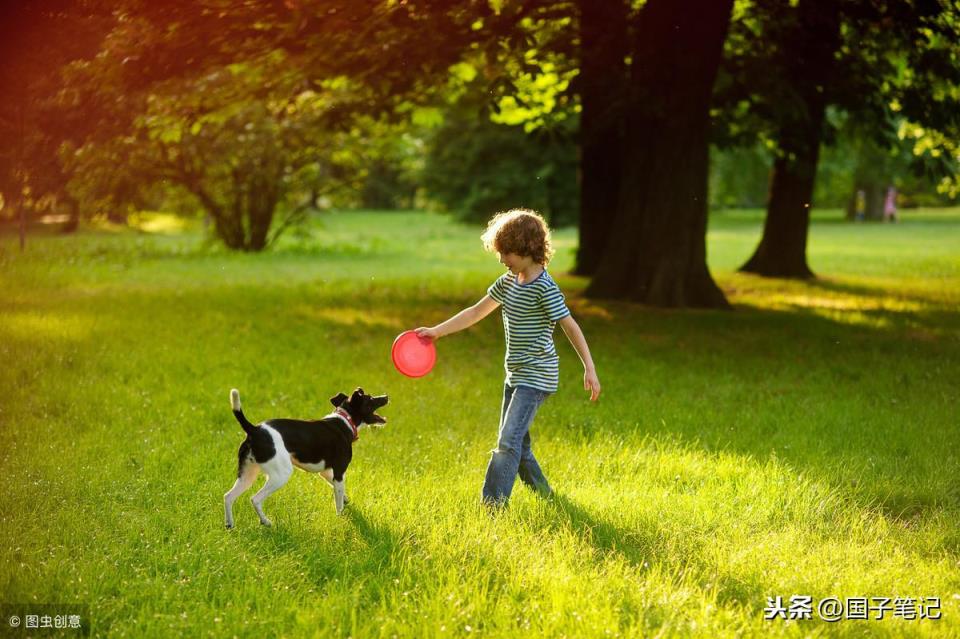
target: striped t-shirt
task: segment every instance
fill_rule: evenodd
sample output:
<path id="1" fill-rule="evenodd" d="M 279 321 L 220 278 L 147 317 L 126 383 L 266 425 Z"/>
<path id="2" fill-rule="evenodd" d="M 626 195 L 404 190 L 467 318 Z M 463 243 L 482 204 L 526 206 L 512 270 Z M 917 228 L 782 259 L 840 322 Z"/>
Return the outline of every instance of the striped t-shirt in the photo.
<path id="1" fill-rule="evenodd" d="M 511 386 L 525 385 L 547 392 L 554 392 L 558 389 L 559 373 L 559 359 L 552 339 L 556 322 L 570 315 L 561 291 L 545 269 L 536 279 L 524 284 L 518 284 L 516 275 L 509 271 L 497 279 L 488 289 L 489 296 L 502 305 L 502 315 L 506 341 L 506 354 L 505 359 L 506 383 Z"/>

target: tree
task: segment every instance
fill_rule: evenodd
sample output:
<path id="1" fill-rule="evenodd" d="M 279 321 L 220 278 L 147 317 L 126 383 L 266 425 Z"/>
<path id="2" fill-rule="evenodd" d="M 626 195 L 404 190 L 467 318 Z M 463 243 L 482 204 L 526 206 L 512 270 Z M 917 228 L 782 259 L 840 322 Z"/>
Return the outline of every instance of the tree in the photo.
<path id="1" fill-rule="evenodd" d="M 661 306 L 726 306 L 726 300 L 707 270 L 705 246 L 708 138 L 703 128 L 709 121 L 709 95 L 715 75 L 732 3 L 689 2 L 685 3 L 646 2 L 638 11 L 625 2 L 579 3 L 572 15 L 568 3 L 557 2 L 544 11 L 556 22 L 536 25 L 539 48 L 553 52 L 577 74 L 571 88 L 580 100 L 580 243 L 575 272 L 594 276 L 586 294 L 599 297 L 623 298 Z M 580 45 L 572 50 L 566 44 L 572 40 Z"/>
<path id="2" fill-rule="evenodd" d="M 576 153 L 572 120 L 566 121 L 566 126 L 537 127 L 528 133 L 520 126 L 492 122 L 488 116 L 476 116 L 486 98 L 474 88 L 445 110 L 444 120 L 431 137 L 422 183 L 429 196 L 462 219 L 477 222 L 485 221 L 494 212 L 522 206 L 539 210 L 552 226 L 571 224 L 577 219 Z"/>
<path id="3" fill-rule="evenodd" d="M 943 56 L 946 41 L 956 42 L 957 15 L 934 0 L 901 0 L 893 3 L 870 0 L 801 0 L 793 6 L 776 0 L 757 0 L 733 22 L 714 105 L 722 115 L 715 138 L 722 144 L 752 144 L 765 138 L 774 148 L 774 170 L 763 235 L 757 249 L 741 270 L 774 277 L 812 277 L 806 261 L 806 240 L 820 145 L 836 140 L 836 125 L 825 117 L 831 108 L 840 115 L 838 122 L 853 120 L 879 153 L 896 147 L 896 132 L 902 120 L 916 117 L 941 131 L 960 110 L 956 97 L 938 98 L 937 94 L 952 95 L 950 74 L 956 75 L 956 57 Z M 924 84 L 910 81 L 918 73 L 933 81 Z M 908 101 L 912 109 L 902 107 Z"/>
<path id="4" fill-rule="evenodd" d="M 41 2 L 20 2 L 4 4 L 0 18 L 0 87 L 5 99 L 0 102 L 0 137 L 9 142 L 0 147 L 0 188 L 5 206 L 13 209 L 20 220 L 20 246 L 24 247 L 28 211 L 66 201 L 75 212 L 76 204 L 64 188 L 68 178 L 57 159 L 57 150 L 61 142 L 83 127 L 83 122 L 73 114 L 64 114 L 57 106 L 61 68 L 72 61 L 92 56 L 112 23 L 110 9 L 93 0 L 45 0 Z"/>
<path id="5" fill-rule="evenodd" d="M 626 61 L 629 52 L 628 27 L 630 14 L 625 0 L 579 0 L 579 71 L 575 88 L 580 97 L 580 173 L 581 177 L 579 231 L 579 244 L 574 272 L 581 275 L 593 275 L 601 259 L 618 205 L 624 149 L 625 98 L 629 76 Z"/>
<path id="6" fill-rule="evenodd" d="M 631 41 L 632 58 L 625 137 L 626 148 L 617 210 L 603 256 L 586 293 L 591 296 L 627 299 L 658 306 L 726 307 L 726 299 L 711 277 L 706 265 L 707 183 L 711 95 L 733 4 L 732 0 L 702 0 L 686 2 L 650 0 L 644 5 Z"/>
<path id="7" fill-rule="evenodd" d="M 345 81 L 331 81 L 314 90 L 302 75 L 299 66 L 285 52 L 276 50 L 254 59 L 212 68 L 193 76 L 167 79 L 152 86 L 136 116 L 116 134 L 87 142 L 72 154 L 78 166 L 78 189 L 121 205 L 136 198 L 142 188 L 162 182 L 178 186 L 191 194 L 210 218 L 214 232 L 229 249 L 252 251 L 263 250 L 315 203 L 327 186 L 323 177 L 336 174 L 339 183 L 358 170 L 349 151 L 352 141 L 349 130 L 332 131 L 329 122 L 338 118 L 338 100 L 352 101 L 357 88 Z M 114 67 L 90 64 L 84 81 L 104 91 Z M 285 218 L 274 225 L 274 216 L 280 206 L 288 212 Z M 126 158 L 119 168 L 116 159 Z"/>
<path id="8" fill-rule="evenodd" d="M 589 294 L 598 296 L 626 298 L 657 305 L 723 306 L 727 303 L 707 271 L 705 251 L 709 100 L 733 1 L 692 0 L 685 3 L 651 0 L 643 6 L 628 44 L 632 64 L 617 127 L 625 127 L 626 162 L 619 182 L 617 212 Z M 517 93 L 509 74 L 514 65 L 522 67 L 532 45 L 530 35 L 546 24 L 560 34 L 571 9 L 567 3 L 552 1 L 513 2 L 412 0 L 404 3 L 360 3 L 331 1 L 314 5 L 290 3 L 287 15 L 279 4 L 271 4 L 253 28 L 230 15 L 211 33 L 211 12 L 192 15 L 179 3 L 159 8 L 143 7 L 148 16 L 157 13 L 161 22 L 175 18 L 180 36 L 144 51 L 134 65 L 151 81 L 180 72 L 200 58 L 194 45 L 197 34 L 211 34 L 207 42 L 215 51 L 202 59 L 215 59 L 234 42 L 268 42 L 302 59 L 308 78 L 315 82 L 323 78 L 347 77 L 368 89 L 368 101 L 353 104 L 360 113 L 392 113 L 401 103 L 427 104 L 449 73 L 450 67 L 470 55 L 483 57 L 482 73 L 489 81 L 489 96 L 493 102 Z M 620 20 L 615 10 L 597 22 Z M 422 33 L 431 33 L 431 47 L 423 47 Z M 623 26 L 607 22 L 608 31 Z"/>
<path id="9" fill-rule="evenodd" d="M 369 145 L 356 132 L 364 126 L 369 131 L 382 120 L 401 119 L 397 107 L 426 87 L 421 74 L 403 69 L 415 56 L 400 60 L 383 53 L 392 47 L 418 53 L 419 70 L 434 78 L 445 58 L 435 49 L 423 49 L 419 28 L 451 27 L 464 37 L 475 31 L 471 20 L 490 11 L 467 13 L 448 3 L 448 11 L 424 11 L 412 6 L 330 0 L 308 5 L 297 2 L 244 3 L 224 9 L 218 2 L 150 2 L 126 0 L 117 11 L 117 22 L 94 60 L 72 66 L 68 90 L 99 115 L 92 133 L 69 149 L 69 166 L 81 170 L 72 191 L 117 210 L 158 183 L 175 185 L 189 192 L 212 219 L 214 231 L 228 247 L 241 250 L 262 250 L 325 190 L 352 182 L 357 194 L 363 191 L 358 175 L 368 176 L 389 153 L 385 145 Z M 280 206 L 291 214 L 270 233 L 274 212 Z M 452 38 L 447 48 L 463 46 Z M 355 161 L 363 153 L 366 167 Z M 465 1 L 464 7 L 485 4 Z"/>
<path id="10" fill-rule="evenodd" d="M 786 35 L 787 41 L 779 67 L 785 74 L 784 79 L 795 92 L 799 108 L 787 109 L 779 123 L 778 139 L 767 211 L 761 241 L 754 253 L 739 270 L 781 277 L 809 277 L 813 275 L 806 262 L 807 231 L 827 101 L 825 87 L 832 79 L 835 55 L 840 45 L 840 8 L 837 0 L 799 0 L 794 22 Z"/>

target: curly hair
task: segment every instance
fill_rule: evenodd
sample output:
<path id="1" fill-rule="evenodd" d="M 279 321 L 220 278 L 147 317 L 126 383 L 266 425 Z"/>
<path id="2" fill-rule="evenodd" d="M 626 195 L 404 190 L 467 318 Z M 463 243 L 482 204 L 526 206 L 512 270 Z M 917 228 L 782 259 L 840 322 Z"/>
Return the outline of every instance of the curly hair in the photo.
<path id="1" fill-rule="evenodd" d="M 489 221 L 486 229 L 481 237 L 485 250 L 502 254 L 509 253 L 525 257 L 529 256 L 537 263 L 546 265 L 554 254 L 551 241 L 551 232 L 545 220 L 535 211 L 520 208 L 498 213 Z"/>

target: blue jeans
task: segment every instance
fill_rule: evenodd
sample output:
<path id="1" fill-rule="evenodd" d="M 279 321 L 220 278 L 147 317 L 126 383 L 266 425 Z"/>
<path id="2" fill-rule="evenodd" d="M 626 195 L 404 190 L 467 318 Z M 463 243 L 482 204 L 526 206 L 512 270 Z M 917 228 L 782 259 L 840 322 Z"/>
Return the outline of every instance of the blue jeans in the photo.
<path id="1" fill-rule="evenodd" d="M 551 489 L 532 451 L 529 429 L 538 409 L 551 393 L 524 386 L 511 387 L 505 384 L 497 447 L 492 453 L 482 491 L 483 502 L 498 504 L 505 503 L 509 498 L 518 473 L 523 482 L 542 495 L 549 496 Z"/>

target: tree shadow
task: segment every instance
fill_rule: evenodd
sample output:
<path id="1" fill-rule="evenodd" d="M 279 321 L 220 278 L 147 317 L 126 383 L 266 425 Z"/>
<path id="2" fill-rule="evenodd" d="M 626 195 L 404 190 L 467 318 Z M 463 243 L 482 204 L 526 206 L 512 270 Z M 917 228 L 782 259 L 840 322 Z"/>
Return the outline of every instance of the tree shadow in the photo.
<path id="1" fill-rule="evenodd" d="M 960 310 L 948 301 L 913 291 L 892 291 L 887 288 L 860 283 L 847 282 L 831 278 L 820 277 L 807 281 L 806 285 L 812 289 L 837 294 L 857 297 L 873 303 L 873 307 L 878 307 L 886 314 L 891 316 L 902 315 L 908 317 L 934 312 L 939 313 L 944 317 L 957 319 L 960 315 Z M 892 300 L 898 303 L 905 301 L 912 302 L 921 307 L 921 311 L 910 309 L 900 309 L 888 308 L 882 303 L 887 300 Z"/>

